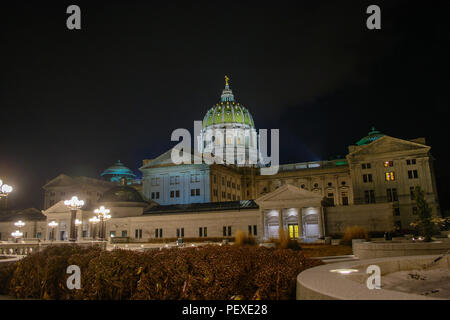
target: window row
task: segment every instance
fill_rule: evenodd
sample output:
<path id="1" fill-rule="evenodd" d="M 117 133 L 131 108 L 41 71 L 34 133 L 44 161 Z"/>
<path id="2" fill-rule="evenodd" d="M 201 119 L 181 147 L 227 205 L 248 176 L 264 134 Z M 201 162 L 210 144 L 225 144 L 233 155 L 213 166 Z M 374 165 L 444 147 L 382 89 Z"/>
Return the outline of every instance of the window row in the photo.
<path id="1" fill-rule="evenodd" d="M 396 179 L 396 177 L 395 172 L 391 171 L 389 172 L 385 172 L 385 181 L 395 181 Z M 373 178 L 372 174 L 368 173 L 369 174 L 364 174 L 362 175 L 363 181 L 364 183 L 368 183 L 373 182 Z M 416 170 L 408 170 L 408 179 L 417 179 L 418 177 L 418 171 Z"/>
<path id="2" fill-rule="evenodd" d="M 393 167 L 394 165 L 394 161 L 390 160 L 391 161 L 384 161 L 383 164 L 384 167 Z M 363 170 L 372 168 L 371 167 L 371 163 L 363 163 L 362 162 L 361 167 Z M 406 165 L 416 165 L 416 159 L 407 159 L 406 161 Z"/>

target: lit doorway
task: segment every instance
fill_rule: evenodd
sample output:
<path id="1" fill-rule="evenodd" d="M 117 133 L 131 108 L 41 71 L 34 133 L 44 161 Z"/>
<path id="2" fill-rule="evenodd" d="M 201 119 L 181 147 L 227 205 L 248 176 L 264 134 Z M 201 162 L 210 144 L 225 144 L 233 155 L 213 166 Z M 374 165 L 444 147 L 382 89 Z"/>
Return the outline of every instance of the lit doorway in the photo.
<path id="1" fill-rule="evenodd" d="M 293 240 L 294 240 L 298 239 L 299 235 L 299 233 L 298 224 L 288 224 L 288 230 L 289 238 Z"/>

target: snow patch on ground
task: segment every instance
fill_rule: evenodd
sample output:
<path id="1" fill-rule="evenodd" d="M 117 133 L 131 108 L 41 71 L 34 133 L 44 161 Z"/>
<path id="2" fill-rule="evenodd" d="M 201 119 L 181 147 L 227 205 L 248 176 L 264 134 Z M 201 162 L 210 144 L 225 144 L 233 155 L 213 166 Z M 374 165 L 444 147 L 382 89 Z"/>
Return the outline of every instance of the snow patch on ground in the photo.
<path id="1" fill-rule="evenodd" d="M 394 272 L 381 277 L 381 285 L 382 289 L 397 291 L 422 295 L 435 298 L 450 299 L 450 270 L 443 268 L 435 268 L 437 269 L 421 270 L 413 270 Z"/>

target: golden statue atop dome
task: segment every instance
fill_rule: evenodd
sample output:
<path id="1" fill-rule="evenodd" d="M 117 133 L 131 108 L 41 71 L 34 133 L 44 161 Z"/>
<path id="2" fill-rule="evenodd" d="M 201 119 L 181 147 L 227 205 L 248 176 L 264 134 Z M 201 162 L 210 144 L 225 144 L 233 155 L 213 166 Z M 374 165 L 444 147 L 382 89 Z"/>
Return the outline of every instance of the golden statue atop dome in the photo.
<path id="1" fill-rule="evenodd" d="M 230 78 L 226 75 L 225 76 L 225 83 L 227 87 L 229 84 L 229 82 Z"/>

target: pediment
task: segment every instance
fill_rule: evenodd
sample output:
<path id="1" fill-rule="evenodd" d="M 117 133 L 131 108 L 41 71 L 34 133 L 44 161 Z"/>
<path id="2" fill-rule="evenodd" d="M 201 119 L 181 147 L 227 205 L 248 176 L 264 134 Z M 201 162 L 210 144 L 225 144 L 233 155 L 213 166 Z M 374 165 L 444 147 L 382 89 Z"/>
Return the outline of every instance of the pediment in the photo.
<path id="1" fill-rule="evenodd" d="M 43 187 L 45 190 L 45 188 L 54 187 L 69 186 L 74 184 L 74 179 L 71 177 L 64 174 L 61 174 L 59 175 L 45 184 Z"/>
<path id="2" fill-rule="evenodd" d="M 259 205 L 264 206 L 265 203 L 284 202 L 314 201 L 320 202 L 323 198 L 323 196 L 319 194 L 303 189 L 297 187 L 289 184 L 286 184 L 269 193 L 264 195 L 254 201 Z"/>
<path id="3" fill-rule="evenodd" d="M 377 155 L 391 153 L 407 153 L 422 152 L 427 153 L 431 149 L 429 146 L 425 145 L 419 143 L 387 136 L 382 136 L 384 137 L 378 139 L 371 143 L 361 148 L 359 148 L 348 155 L 348 157 L 352 158 L 356 158 L 371 155 Z"/>
<path id="4" fill-rule="evenodd" d="M 54 205 L 43 211 L 43 214 L 46 215 L 50 213 L 62 213 L 69 212 L 69 211 L 68 207 L 64 204 L 64 200 L 60 200 L 60 201 L 54 204 Z"/>
<path id="5" fill-rule="evenodd" d="M 163 166 L 171 166 L 176 165 L 172 160 L 172 150 L 174 150 L 174 148 L 170 149 L 164 153 L 140 168 L 140 170 L 148 168 Z M 193 154 L 191 154 L 191 163 L 194 163 L 194 159 L 199 159 Z"/>

